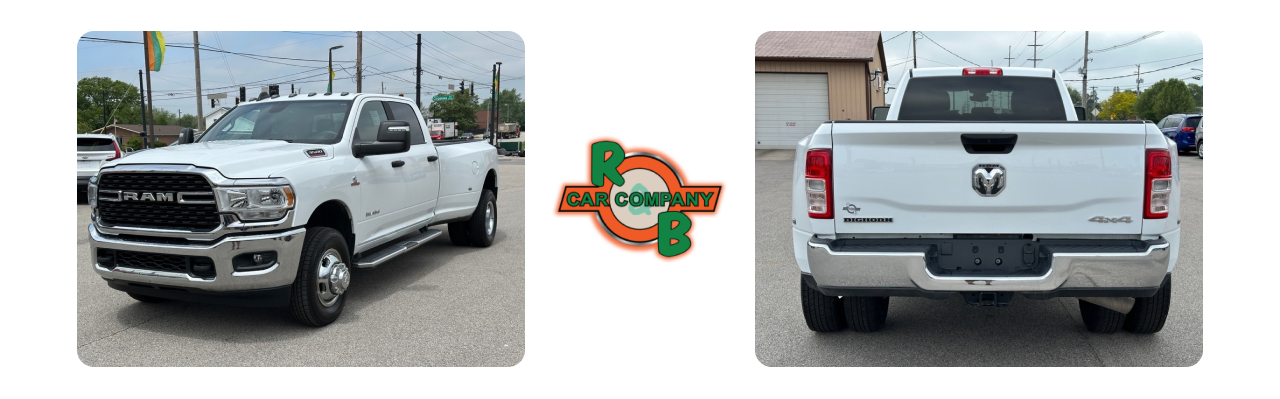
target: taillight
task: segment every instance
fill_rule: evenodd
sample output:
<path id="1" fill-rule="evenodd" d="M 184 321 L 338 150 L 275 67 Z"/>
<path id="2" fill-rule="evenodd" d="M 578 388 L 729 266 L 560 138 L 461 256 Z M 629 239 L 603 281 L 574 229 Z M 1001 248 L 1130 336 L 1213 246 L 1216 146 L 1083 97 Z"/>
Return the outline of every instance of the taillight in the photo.
<path id="1" fill-rule="evenodd" d="M 971 67 L 963 69 L 963 75 L 966 76 L 980 75 L 995 76 L 1002 76 L 1002 68 L 986 67 Z"/>
<path id="2" fill-rule="evenodd" d="M 117 159 L 121 157 L 121 151 L 119 146 L 113 139 L 113 145 L 115 153 L 111 158 L 106 159 L 106 161 L 109 161 Z"/>
<path id="3" fill-rule="evenodd" d="M 1172 159 L 1168 150 L 1164 149 L 1146 149 L 1146 179 L 1144 202 L 1144 219 L 1162 219 L 1167 217 L 1169 212 L 1172 181 Z"/>
<path id="4" fill-rule="evenodd" d="M 1192 132 L 1196 129 L 1193 127 L 1184 127 L 1180 129 L 1183 132 Z"/>
<path id="5" fill-rule="evenodd" d="M 807 152 L 805 167 L 805 189 L 807 200 L 809 217 L 816 219 L 833 219 L 833 214 L 831 193 L 830 191 L 832 179 L 832 149 L 812 149 Z"/>

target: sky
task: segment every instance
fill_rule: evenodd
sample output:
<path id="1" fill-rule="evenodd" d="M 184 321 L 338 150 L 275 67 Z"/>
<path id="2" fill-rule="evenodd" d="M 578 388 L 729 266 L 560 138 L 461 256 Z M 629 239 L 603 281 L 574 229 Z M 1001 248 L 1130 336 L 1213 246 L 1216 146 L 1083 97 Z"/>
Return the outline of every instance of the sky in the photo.
<path id="1" fill-rule="evenodd" d="M 1077 71 L 1084 63 L 1072 64 L 1083 57 L 1085 49 L 1084 31 L 1076 31 L 957 32 L 922 31 L 916 40 L 918 67 L 963 66 L 1033 66 L 1032 42 L 1042 45 L 1036 50 L 1037 67 L 1057 69 L 1068 86 L 1081 90 L 1081 76 Z M 1204 86 L 1203 73 L 1192 68 L 1203 69 L 1202 41 L 1194 33 L 1166 31 L 1126 46 L 1108 50 L 1108 48 L 1130 42 L 1154 32 L 1148 31 L 1130 32 L 1090 31 L 1088 40 L 1091 53 L 1089 65 L 1089 91 L 1096 87 L 1100 102 L 1108 99 L 1117 85 L 1121 90 L 1138 88 L 1137 76 L 1103 79 L 1135 74 L 1141 64 L 1142 90 L 1163 79 L 1173 78 Z M 911 32 L 881 31 L 889 74 L 889 87 L 896 86 L 903 73 L 911 66 Z M 1203 76 L 1197 81 L 1193 76 Z"/>
<path id="2" fill-rule="evenodd" d="M 228 98 L 218 106 L 232 106 L 239 87 L 245 86 L 248 97 L 255 97 L 268 83 L 278 83 L 282 94 L 289 94 L 290 82 L 302 93 L 324 93 L 327 85 L 326 67 L 329 48 L 340 45 L 345 47 L 333 51 L 334 70 L 333 92 L 355 92 L 356 32 L 225 32 L 203 31 L 199 33 L 202 94 L 227 93 Z M 475 93 L 482 99 L 488 98 L 494 62 L 502 62 L 501 90 L 514 89 L 524 97 L 524 42 L 515 32 L 447 32 L 429 31 L 407 32 L 367 32 L 363 34 L 364 93 L 380 93 L 400 94 L 413 99 L 415 92 L 413 69 L 416 59 L 416 34 L 422 34 L 423 105 L 429 105 L 431 95 L 448 91 L 448 84 L 479 82 Z M 189 31 L 164 31 L 163 35 L 168 46 L 160 71 L 150 73 L 155 108 L 185 115 L 196 113 L 194 49 L 171 46 L 192 46 L 193 34 Z M 142 42 L 142 31 L 127 32 L 88 32 L 77 43 L 77 80 L 100 75 L 139 86 L 138 72 L 144 65 L 142 45 L 90 41 L 85 38 L 96 38 Z M 211 48 L 246 54 L 254 57 L 207 51 Z M 203 101 L 204 113 L 211 111 L 207 96 Z"/>

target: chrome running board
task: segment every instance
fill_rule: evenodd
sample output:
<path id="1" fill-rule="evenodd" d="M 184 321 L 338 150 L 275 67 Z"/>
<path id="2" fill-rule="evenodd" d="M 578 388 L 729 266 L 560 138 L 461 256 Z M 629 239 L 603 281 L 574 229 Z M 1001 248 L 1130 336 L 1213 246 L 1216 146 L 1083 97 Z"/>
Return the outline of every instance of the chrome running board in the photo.
<path id="1" fill-rule="evenodd" d="M 357 262 L 355 267 L 361 269 L 373 268 L 378 266 L 391 259 L 408 252 L 418 246 L 441 236 L 443 232 L 439 230 L 428 229 L 424 232 L 399 238 L 398 240 L 386 245 L 384 248 L 372 253 L 366 254 L 362 254 Z"/>

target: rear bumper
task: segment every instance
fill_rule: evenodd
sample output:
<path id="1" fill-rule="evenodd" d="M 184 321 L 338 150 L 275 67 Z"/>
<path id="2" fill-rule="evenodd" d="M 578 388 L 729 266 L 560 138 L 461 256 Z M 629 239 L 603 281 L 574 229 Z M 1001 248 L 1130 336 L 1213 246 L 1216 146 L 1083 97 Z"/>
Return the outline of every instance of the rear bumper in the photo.
<path id="1" fill-rule="evenodd" d="M 1130 252 L 1073 252 L 1069 249 L 1057 250 L 1048 255 L 1049 269 L 1041 276 L 942 276 L 929 272 L 927 250 L 915 250 L 864 252 L 843 250 L 840 240 L 811 239 L 804 246 L 809 269 L 804 278 L 826 295 L 877 296 L 943 296 L 959 292 L 1020 292 L 1030 297 L 1081 296 L 1113 296 L 1146 297 L 1154 294 L 1173 265 L 1176 245 L 1162 239 L 1146 241 L 1146 247 Z M 1082 239 L 1080 248 L 1088 248 L 1088 242 Z"/>

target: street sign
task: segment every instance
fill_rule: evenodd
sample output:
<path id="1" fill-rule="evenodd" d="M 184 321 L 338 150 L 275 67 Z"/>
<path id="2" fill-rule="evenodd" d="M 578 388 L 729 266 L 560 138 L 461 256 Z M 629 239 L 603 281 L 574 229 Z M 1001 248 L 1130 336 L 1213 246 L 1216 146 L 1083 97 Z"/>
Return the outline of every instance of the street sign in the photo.
<path id="1" fill-rule="evenodd" d="M 455 99 L 453 95 L 437 95 L 432 98 L 433 101 L 451 100 Z"/>
<path id="2" fill-rule="evenodd" d="M 222 99 L 227 98 L 227 94 L 225 93 L 216 93 L 212 94 L 208 94 L 206 97 L 209 99 Z"/>
<path id="3" fill-rule="evenodd" d="M 1099 110 L 1095 108 L 1092 112 L 1092 115 L 1096 117 L 1097 116 L 1101 113 L 1100 112 Z"/>

